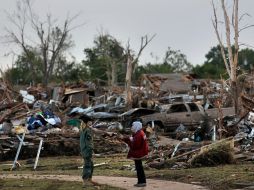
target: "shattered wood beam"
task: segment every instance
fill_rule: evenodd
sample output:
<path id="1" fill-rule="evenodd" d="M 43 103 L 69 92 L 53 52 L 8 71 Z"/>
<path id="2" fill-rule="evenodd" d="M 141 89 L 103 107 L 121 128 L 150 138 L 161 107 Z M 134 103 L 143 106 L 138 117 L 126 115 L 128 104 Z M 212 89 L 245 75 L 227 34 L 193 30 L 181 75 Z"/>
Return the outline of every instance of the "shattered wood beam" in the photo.
<path id="1" fill-rule="evenodd" d="M 2 77 L 3 83 L 5 87 L 4 95 L 7 99 L 9 104 L 10 103 L 14 101 L 13 100 L 10 95 L 9 93 L 12 92 L 7 88 L 10 86 L 5 78 L 6 77 Z M 0 69 L 0 74 L 1 72 L 2 76 L 5 76 L 3 71 Z"/>
<path id="2" fill-rule="evenodd" d="M 201 150 L 201 146 L 200 148 L 187 152 L 177 156 L 170 158 L 169 161 L 172 160 L 174 160 L 185 156 L 196 152 Z"/>
<path id="3" fill-rule="evenodd" d="M 170 158 L 168 161 L 174 160 L 180 158 L 181 158 L 187 155 L 194 153 L 203 149 L 206 149 L 211 147 L 220 143 L 224 143 L 225 141 L 229 141 L 233 139 L 233 137 L 228 137 L 228 138 L 220 140 L 220 141 L 215 142 L 208 145 L 203 146 L 197 149 L 184 153 L 175 157 Z"/>
<path id="4" fill-rule="evenodd" d="M 148 74 L 145 74 L 143 75 L 145 79 L 148 83 L 150 87 L 150 88 L 154 89 L 153 83 L 152 85 L 150 78 L 146 75 Z"/>
<path id="5" fill-rule="evenodd" d="M 247 97 L 247 96 L 242 94 L 241 97 L 242 102 L 244 107 L 248 108 L 249 110 L 253 110 L 254 108 L 254 100 L 249 97 Z"/>
<path id="6" fill-rule="evenodd" d="M 17 103 L 11 102 L 13 103 L 4 104 L 4 101 L 7 99 L 4 99 L 4 100 L 0 102 L 0 111 L 1 111 L 12 108 L 13 107 L 17 105 Z"/>
<path id="7" fill-rule="evenodd" d="M 5 98 L 1 100 L 0 105 L 3 105 L 4 103 L 7 99 Z"/>
<path id="8" fill-rule="evenodd" d="M 6 89 L 4 93 L 6 98 L 7 98 L 8 102 L 9 103 L 13 102 L 13 99 L 12 99 Z"/>
<path id="9" fill-rule="evenodd" d="M 25 105 L 25 103 L 21 103 L 11 108 L 11 110 L 14 110 L 21 107 Z"/>
<path id="10" fill-rule="evenodd" d="M 16 120 L 14 119 L 19 119 L 24 117 L 28 117 L 26 116 L 31 115 L 40 111 L 42 110 L 38 109 L 34 109 L 36 110 L 29 111 L 23 114 L 17 116 L 12 119 Z"/>
<path id="11" fill-rule="evenodd" d="M 8 110 L 4 112 L 0 117 L 0 123 L 3 123 L 4 119 L 13 112 L 10 110 Z"/>
<path id="12" fill-rule="evenodd" d="M 10 115 L 19 109 L 26 104 L 23 103 L 21 103 L 15 106 L 10 109 L 6 110 L 0 117 L 0 123 L 2 123 L 6 117 Z"/>

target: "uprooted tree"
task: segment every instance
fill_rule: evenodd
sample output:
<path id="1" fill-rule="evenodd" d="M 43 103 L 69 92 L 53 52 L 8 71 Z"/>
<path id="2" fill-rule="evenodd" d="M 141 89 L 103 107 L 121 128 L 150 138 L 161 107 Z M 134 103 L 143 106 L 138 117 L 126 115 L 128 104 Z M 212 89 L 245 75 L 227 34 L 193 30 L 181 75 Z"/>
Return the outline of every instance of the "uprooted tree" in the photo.
<path id="1" fill-rule="evenodd" d="M 125 89 L 126 93 L 127 107 L 130 108 L 132 104 L 132 95 L 131 91 L 132 75 L 136 65 L 138 65 L 137 64 L 142 52 L 144 49 L 151 41 L 155 36 L 154 34 L 150 39 L 147 35 L 142 37 L 141 36 L 141 41 L 140 48 L 137 55 L 135 56 L 132 51 L 131 52 L 129 41 L 126 48 L 127 49 L 125 49 L 127 57 L 127 68 L 125 82 Z"/>
<path id="2" fill-rule="evenodd" d="M 42 71 L 43 77 L 41 82 L 47 87 L 49 80 L 52 75 L 55 68 L 58 57 L 62 55 L 65 51 L 73 45 L 71 38 L 70 31 L 77 27 L 69 27 L 77 15 L 71 18 L 67 17 L 64 22 L 63 26 L 61 27 L 56 24 L 56 20 L 52 18 L 51 14 L 48 14 L 46 20 L 40 20 L 38 15 L 32 10 L 31 0 L 22 0 L 17 2 L 17 10 L 12 14 L 6 13 L 9 21 L 12 25 L 6 29 L 6 33 L 5 38 L 8 43 L 12 43 L 18 46 L 27 57 L 32 75 L 36 76 L 36 70 L 34 67 L 33 59 L 30 52 L 36 50 L 40 53 L 37 55 L 41 58 L 42 62 Z"/>

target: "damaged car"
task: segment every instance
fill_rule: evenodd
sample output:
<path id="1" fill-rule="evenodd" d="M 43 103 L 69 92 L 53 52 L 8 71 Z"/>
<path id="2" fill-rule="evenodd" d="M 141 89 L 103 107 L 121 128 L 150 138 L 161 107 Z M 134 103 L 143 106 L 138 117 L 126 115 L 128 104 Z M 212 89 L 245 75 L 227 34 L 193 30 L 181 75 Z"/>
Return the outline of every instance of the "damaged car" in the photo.
<path id="1" fill-rule="evenodd" d="M 162 111 L 163 112 L 146 115 L 141 117 L 142 120 L 144 125 L 149 125 L 155 127 L 164 131 L 165 132 L 174 132 L 180 125 L 184 125 L 189 130 L 195 130 L 197 126 L 201 125 L 200 124 L 204 119 L 207 115 L 202 107 L 202 106 L 192 102 L 184 102 L 182 103 L 169 104 L 167 109 L 163 109 Z"/>

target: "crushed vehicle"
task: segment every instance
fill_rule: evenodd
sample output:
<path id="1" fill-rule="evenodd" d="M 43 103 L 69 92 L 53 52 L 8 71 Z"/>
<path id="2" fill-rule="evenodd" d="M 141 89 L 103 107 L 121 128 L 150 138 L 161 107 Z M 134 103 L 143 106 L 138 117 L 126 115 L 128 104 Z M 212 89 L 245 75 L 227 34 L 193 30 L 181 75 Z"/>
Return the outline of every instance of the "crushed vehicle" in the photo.
<path id="1" fill-rule="evenodd" d="M 166 132 L 171 132 L 175 131 L 180 124 L 184 125 L 184 126 L 188 127 L 189 130 L 193 130 L 196 126 L 200 125 L 200 121 L 202 121 L 206 115 L 203 108 L 199 105 L 195 103 L 190 102 L 188 103 L 177 103 L 169 105 L 167 109 L 163 108 L 162 112 L 143 116 L 141 118 L 143 122 L 145 125 L 150 124 L 150 126 L 156 126 L 161 129 L 162 129 Z"/>
<path id="2" fill-rule="evenodd" d="M 187 130 L 192 131 L 196 130 L 198 126 L 200 126 L 207 118 L 213 120 L 213 119 L 217 119 L 219 116 L 219 110 L 216 108 L 206 110 L 200 105 L 196 103 L 192 102 L 182 102 L 180 103 L 176 103 L 168 105 L 163 107 L 162 111 L 160 113 L 156 113 L 143 116 L 140 117 L 144 124 L 145 125 L 149 125 L 158 129 L 160 129 L 165 132 L 175 132 L 175 131 L 179 126 L 183 126 L 187 128 Z M 222 114 L 227 115 L 233 115 L 234 113 L 234 109 L 232 108 L 225 108 L 221 109 Z"/>

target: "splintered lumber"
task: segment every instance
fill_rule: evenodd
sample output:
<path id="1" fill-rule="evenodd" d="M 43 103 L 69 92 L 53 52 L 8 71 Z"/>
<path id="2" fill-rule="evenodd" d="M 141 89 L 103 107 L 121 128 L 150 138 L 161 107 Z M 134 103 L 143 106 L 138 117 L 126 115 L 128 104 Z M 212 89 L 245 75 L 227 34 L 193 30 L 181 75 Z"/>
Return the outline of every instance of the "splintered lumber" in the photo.
<path id="1" fill-rule="evenodd" d="M 228 140 L 223 139 L 220 143 L 215 143 L 210 145 L 212 146 L 201 147 L 201 148 L 200 152 L 190 159 L 190 164 L 195 167 L 206 166 L 214 166 L 222 164 L 230 164 L 234 162 L 233 150 L 234 146 L 234 139 Z"/>
<path id="2" fill-rule="evenodd" d="M 6 135 L 1 135 L 0 138 L 0 140 L 5 140 L 10 139 L 12 138 Z"/>
<path id="3" fill-rule="evenodd" d="M 10 109 L 14 107 L 20 103 L 14 102 L 13 102 L 6 104 L 2 103 L 7 99 L 4 99 L 4 100 L 0 102 L 0 111 L 7 109 Z"/>
<path id="4" fill-rule="evenodd" d="M 14 120 L 29 116 L 30 115 L 31 115 L 40 111 L 40 109 L 34 109 L 36 110 L 29 111 L 20 115 L 18 115 L 11 119 L 13 119 Z M 30 109 L 28 108 L 27 108 L 28 110 Z"/>
<path id="5" fill-rule="evenodd" d="M 219 145 L 220 144 L 227 143 L 228 141 L 230 142 L 229 145 L 231 149 L 232 147 L 233 149 L 234 145 L 233 137 L 228 137 L 230 138 L 223 139 L 221 140 L 208 145 L 203 146 L 194 150 L 192 150 L 188 152 L 182 154 L 175 157 L 170 158 L 169 161 L 172 160 L 178 159 L 191 154 L 199 151 L 204 152 L 206 150 L 208 150 L 214 148 L 214 147 Z"/>
<path id="6" fill-rule="evenodd" d="M 230 138 L 223 139 L 217 142 L 204 146 L 200 148 L 200 153 L 202 153 L 206 151 L 208 151 L 217 147 L 221 145 L 228 145 L 230 149 L 233 149 L 234 147 L 234 142 L 233 137 L 228 137 Z"/>
<path id="7" fill-rule="evenodd" d="M 241 94 L 241 100 L 243 104 L 243 107 L 248 110 L 250 111 L 254 109 L 254 100 L 249 97 L 248 97 L 245 95 Z"/>
<path id="8" fill-rule="evenodd" d="M 181 158 L 190 154 L 194 153 L 198 151 L 200 151 L 201 148 L 200 148 L 193 150 L 182 154 L 171 158 L 168 160 L 173 160 Z"/>
<path id="9" fill-rule="evenodd" d="M 108 162 L 101 162 L 103 163 L 94 164 L 94 167 L 100 167 L 98 166 L 108 165 Z"/>
<path id="10" fill-rule="evenodd" d="M 94 167 L 100 167 L 98 166 L 108 165 L 108 162 L 101 162 L 103 163 L 94 164 Z M 79 166 L 81 167 L 78 167 L 78 169 L 83 169 L 83 166 Z"/>
<path id="11" fill-rule="evenodd" d="M 4 112 L 0 117 L 0 123 L 3 123 L 4 119 L 13 112 L 11 111 L 13 110 L 8 110 Z"/>
<path id="12" fill-rule="evenodd" d="M 25 103 L 21 103 L 7 110 L 1 115 L 0 119 L 0 123 L 2 123 L 6 117 L 7 117 L 13 113 L 19 110 L 21 109 L 19 108 L 25 107 L 27 110 L 26 104 Z"/>

